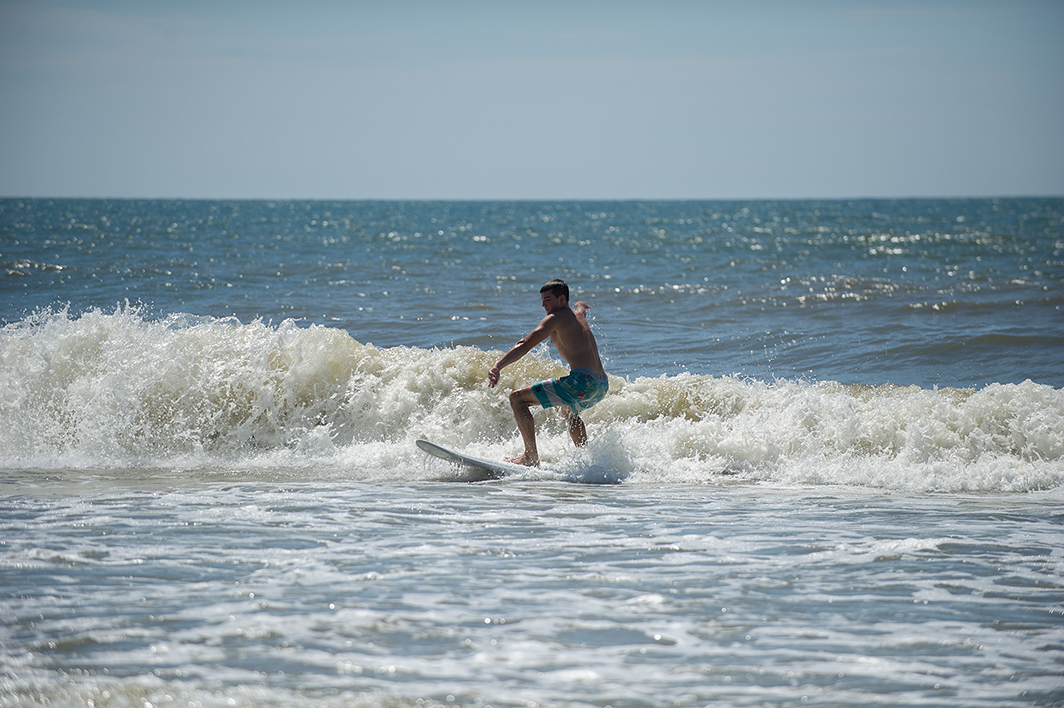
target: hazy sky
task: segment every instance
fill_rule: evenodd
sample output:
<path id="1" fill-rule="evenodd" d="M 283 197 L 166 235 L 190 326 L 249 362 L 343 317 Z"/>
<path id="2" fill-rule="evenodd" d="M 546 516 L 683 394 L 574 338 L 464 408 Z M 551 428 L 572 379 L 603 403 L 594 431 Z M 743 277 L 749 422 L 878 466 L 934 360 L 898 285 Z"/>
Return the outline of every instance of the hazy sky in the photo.
<path id="1" fill-rule="evenodd" d="M 358 2 L 181 0 L 0 0 L 0 196 L 365 199 L 748 198 L 1064 195 L 1064 1 L 799 2 L 448 0 Z"/>

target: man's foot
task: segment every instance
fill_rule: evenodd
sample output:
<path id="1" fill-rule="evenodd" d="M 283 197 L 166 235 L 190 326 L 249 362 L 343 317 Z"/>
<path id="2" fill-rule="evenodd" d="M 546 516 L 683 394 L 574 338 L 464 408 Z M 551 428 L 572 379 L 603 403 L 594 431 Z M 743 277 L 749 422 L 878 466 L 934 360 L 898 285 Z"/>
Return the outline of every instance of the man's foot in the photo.
<path id="1" fill-rule="evenodd" d="M 522 453 L 524 454 L 514 457 L 503 458 L 508 462 L 529 467 L 539 467 L 539 462 L 538 458 L 529 456 L 527 453 Z"/>

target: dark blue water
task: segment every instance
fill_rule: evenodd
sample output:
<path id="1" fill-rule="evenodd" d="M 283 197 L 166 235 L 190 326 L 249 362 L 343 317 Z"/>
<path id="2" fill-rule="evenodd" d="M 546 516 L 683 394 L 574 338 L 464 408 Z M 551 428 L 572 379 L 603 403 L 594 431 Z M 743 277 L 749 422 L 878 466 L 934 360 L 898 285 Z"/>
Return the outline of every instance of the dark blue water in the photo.
<path id="1" fill-rule="evenodd" d="M 699 374 L 734 374 L 762 379 L 798 377 L 852 383 L 974 387 L 1027 380 L 1064 387 L 1064 199 L 1040 199 L 692 202 L 346 202 L 30 200 L 0 200 L 0 321 L 17 323 L 35 310 L 68 307 L 71 314 L 132 303 L 157 316 L 179 313 L 278 322 L 287 318 L 346 329 L 357 340 L 383 346 L 431 347 L 458 344 L 505 349 L 535 323 L 538 285 L 562 276 L 592 308 L 610 371 L 620 375 Z"/>

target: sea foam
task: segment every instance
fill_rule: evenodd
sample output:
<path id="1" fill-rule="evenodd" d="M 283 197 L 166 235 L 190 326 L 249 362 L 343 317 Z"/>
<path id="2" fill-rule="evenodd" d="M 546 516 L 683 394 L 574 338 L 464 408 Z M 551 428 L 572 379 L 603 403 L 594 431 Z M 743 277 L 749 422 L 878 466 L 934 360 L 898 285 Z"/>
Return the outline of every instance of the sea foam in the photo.
<path id="1" fill-rule="evenodd" d="M 430 349 L 403 347 L 380 348 L 360 342 L 341 329 L 175 315 L 155 321 L 134 308 L 121 308 L 111 314 L 96 310 L 74 317 L 63 311 L 41 312 L 0 330 L 0 464 L 7 469 L 212 467 L 333 468 L 356 479 L 412 479 L 441 474 L 411 444 L 418 436 L 493 457 L 515 453 L 520 446 L 506 394 L 510 389 L 566 371 L 560 362 L 536 353 L 505 369 L 498 389 L 488 389 L 485 374 L 501 353 L 469 347 Z M 989 385 L 979 390 L 857 385 L 787 380 L 767 381 L 686 373 L 674 376 L 628 378 L 612 375 L 607 399 L 584 414 L 592 444 L 575 451 L 557 412 L 536 412 L 545 466 L 562 478 L 577 482 L 678 483 L 754 482 L 849 485 L 923 492 L 1020 492 L 1064 485 L 1064 391 L 1033 382 Z"/>

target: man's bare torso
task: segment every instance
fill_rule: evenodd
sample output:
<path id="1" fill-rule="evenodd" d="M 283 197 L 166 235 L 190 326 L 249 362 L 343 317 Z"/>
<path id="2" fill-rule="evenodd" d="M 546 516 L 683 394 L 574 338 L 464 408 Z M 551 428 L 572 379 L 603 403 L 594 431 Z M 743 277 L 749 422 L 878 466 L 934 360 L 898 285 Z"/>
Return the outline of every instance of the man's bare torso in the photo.
<path id="1" fill-rule="evenodd" d="M 561 356 L 572 368 L 584 368 L 600 375 L 606 375 L 597 348 L 597 343 L 584 314 L 588 308 L 584 302 L 577 302 L 574 310 L 566 307 L 554 311 L 545 318 L 545 322 L 550 329 L 550 340 Z"/>

